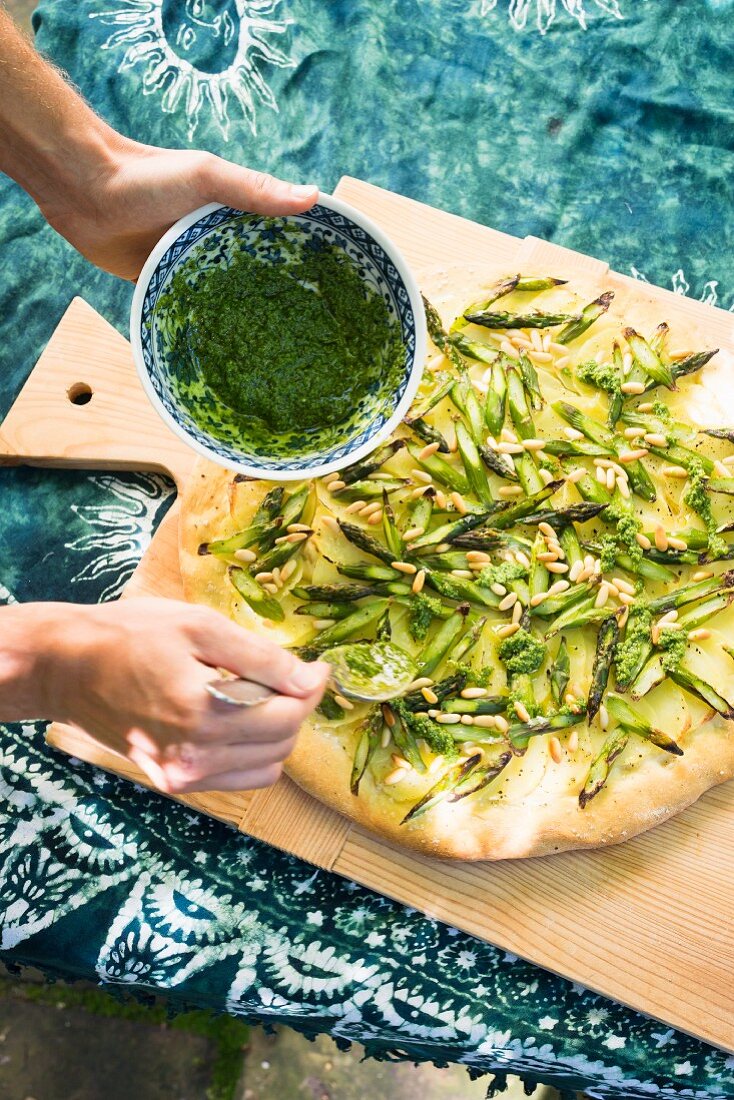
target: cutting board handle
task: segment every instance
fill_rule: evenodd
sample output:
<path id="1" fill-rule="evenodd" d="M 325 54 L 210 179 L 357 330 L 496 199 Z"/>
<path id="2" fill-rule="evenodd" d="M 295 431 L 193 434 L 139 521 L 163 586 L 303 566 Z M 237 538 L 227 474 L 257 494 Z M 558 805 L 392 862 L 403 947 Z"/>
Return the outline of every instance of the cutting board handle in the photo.
<path id="1" fill-rule="evenodd" d="M 196 453 L 167 427 L 150 404 L 137 375 L 128 341 L 86 302 L 78 297 L 73 299 L 0 428 L 0 466 L 17 464 L 159 471 L 171 475 L 180 489 L 197 459 Z"/>

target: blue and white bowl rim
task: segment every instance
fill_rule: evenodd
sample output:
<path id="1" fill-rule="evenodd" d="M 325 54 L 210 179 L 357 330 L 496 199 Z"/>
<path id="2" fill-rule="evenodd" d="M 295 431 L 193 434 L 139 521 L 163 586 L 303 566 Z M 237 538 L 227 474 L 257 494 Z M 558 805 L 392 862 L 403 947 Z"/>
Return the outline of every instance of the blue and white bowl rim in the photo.
<path id="1" fill-rule="evenodd" d="M 374 433 L 361 433 L 352 446 L 345 444 L 339 456 L 323 462 L 294 459 L 293 465 L 284 467 L 249 461 L 244 454 L 241 460 L 223 453 L 215 439 L 208 445 L 195 438 L 161 398 L 154 386 L 145 362 L 142 339 L 143 307 L 150 283 L 162 259 L 171 247 L 186 230 L 215 211 L 229 208 L 217 203 L 210 203 L 193 211 L 176 222 L 161 238 L 144 264 L 134 291 L 130 319 L 130 338 L 135 365 L 142 385 L 153 406 L 170 429 L 200 455 L 220 465 L 250 477 L 279 481 L 296 481 L 325 475 L 355 463 L 369 454 L 392 435 L 411 405 L 421 381 L 426 355 L 427 332 L 421 294 L 415 278 L 400 251 L 379 226 L 363 213 L 342 200 L 320 192 L 316 203 L 349 220 L 370 235 L 394 267 L 407 293 L 413 316 L 414 336 L 414 349 L 406 364 L 407 379 L 402 396 L 391 414 Z"/>

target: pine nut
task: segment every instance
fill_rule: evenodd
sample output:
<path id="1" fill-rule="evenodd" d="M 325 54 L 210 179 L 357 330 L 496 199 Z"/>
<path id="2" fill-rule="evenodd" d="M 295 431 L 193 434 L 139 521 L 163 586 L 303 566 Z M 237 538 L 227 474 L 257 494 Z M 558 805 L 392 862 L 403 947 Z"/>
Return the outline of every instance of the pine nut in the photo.
<path id="1" fill-rule="evenodd" d="M 511 442 L 515 443 L 519 442 L 518 437 L 514 431 L 508 428 L 502 427 L 500 434 L 500 439 L 506 442 Z"/>
<path id="2" fill-rule="evenodd" d="M 436 773 L 440 769 L 444 762 L 444 757 L 440 755 L 434 758 L 434 759 L 428 767 L 428 773 L 432 775 Z"/>
<path id="3" fill-rule="evenodd" d="M 392 568 L 401 573 L 409 575 L 413 575 L 417 573 L 417 568 L 413 563 L 401 561 L 394 561 L 390 563 Z"/>
<path id="4" fill-rule="evenodd" d="M 612 491 L 614 489 L 616 481 L 616 474 L 614 468 L 609 468 L 606 473 L 606 487 L 608 491 Z"/>
<path id="5" fill-rule="evenodd" d="M 649 413 L 653 411 L 654 406 L 653 402 L 646 402 L 638 405 L 637 410 L 642 413 Z"/>
<path id="6" fill-rule="evenodd" d="M 635 602 L 635 597 L 630 595 L 625 592 L 619 592 L 618 598 L 620 602 L 624 605 L 628 606 L 632 606 Z"/>
<path id="7" fill-rule="evenodd" d="M 396 717 L 391 707 L 386 703 L 382 703 L 382 710 L 383 718 L 388 727 L 393 728 L 396 723 Z"/>
<path id="8" fill-rule="evenodd" d="M 415 577 L 411 587 L 413 593 L 417 594 L 422 591 L 425 583 L 426 575 L 426 570 L 420 570 Z"/>
<path id="9" fill-rule="evenodd" d="M 420 677 L 415 680 L 408 686 L 407 691 L 414 691 L 419 690 L 423 687 L 431 686 L 434 682 L 431 677 Z"/>
<path id="10" fill-rule="evenodd" d="M 570 585 L 569 581 L 563 579 L 553 583 L 548 589 L 547 594 L 549 597 L 557 595 L 569 589 Z M 579 562 L 575 564 L 582 564 Z"/>
<path id="11" fill-rule="evenodd" d="M 565 479 L 571 483 L 575 483 L 582 479 L 586 474 L 587 471 L 584 468 L 578 467 L 570 471 Z"/>
<path id="12" fill-rule="evenodd" d="M 555 365 L 558 370 L 563 370 L 570 364 L 571 360 L 571 355 L 566 355 L 557 359 Z"/>
<path id="13" fill-rule="evenodd" d="M 570 734 L 567 741 L 567 748 L 569 752 L 574 753 L 578 748 L 579 741 L 578 732 L 576 729 L 573 729 Z"/>
<path id="14" fill-rule="evenodd" d="M 661 551 L 666 551 L 668 548 L 668 539 L 665 530 L 661 524 L 658 524 L 655 529 L 654 535 L 656 548 Z"/>
<path id="15" fill-rule="evenodd" d="M 635 536 L 637 542 L 643 550 L 650 550 L 652 546 L 650 539 L 642 533 L 637 533 Z"/>
<path id="16" fill-rule="evenodd" d="M 602 703 L 599 708 L 599 719 L 601 728 L 603 731 L 607 730 L 609 723 L 609 718 L 608 711 L 604 703 Z"/>
<path id="17" fill-rule="evenodd" d="M 328 491 L 333 494 L 341 490 L 346 487 L 346 483 L 342 480 L 338 479 L 330 482 L 327 487 Z"/>
<path id="18" fill-rule="evenodd" d="M 569 567 L 565 562 L 555 561 L 555 562 L 546 562 L 546 568 L 549 572 L 559 574 L 568 572 Z"/>
<path id="19" fill-rule="evenodd" d="M 428 485 L 432 484 L 432 476 L 428 472 L 415 468 L 411 472 L 411 476 L 416 480 Z"/>
<path id="20" fill-rule="evenodd" d="M 541 592 L 532 596 L 530 600 L 530 606 L 534 608 L 540 605 L 547 597 L 548 593 L 546 592 Z"/>
<path id="21" fill-rule="evenodd" d="M 663 624 L 676 621 L 679 617 L 679 613 L 678 609 L 674 608 L 662 615 L 659 621 L 662 625 Z"/>
<path id="22" fill-rule="evenodd" d="M 497 444 L 496 451 L 501 454 L 511 455 L 524 453 L 524 448 L 521 443 L 505 442 L 501 442 Z"/>
<path id="23" fill-rule="evenodd" d="M 412 770 L 412 765 L 403 757 L 396 753 L 391 753 L 391 759 L 396 767 L 401 768 Z"/>
<path id="24" fill-rule="evenodd" d="M 627 427 L 623 433 L 624 437 L 628 439 L 635 439 L 641 436 L 645 436 L 647 439 L 647 434 L 644 428 L 640 427 Z"/>
<path id="25" fill-rule="evenodd" d="M 600 586 L 599 590 L 594 603 L 594 608 L 600 608 L 606 605 L 609 597 L 609 585 L 604 581 Z"/>
<path id="26" fill-rule="evenodd" d="M 494 718 L 494 724 L 497 729 L 503 734 L 508 732 L 509 728 L 509 724 L 507 720 L 504 716 L 500 715 L 496 715 Z"/>
<path id="27" fill-rule="evenodd" d="M 496 728 L 496 717 L 489 715 L 477 715 L 474 719 L 474 726 L 480 728 L 491 729 Z"/>
<path id="28" fill-rule="evenodd" d="M 616 481 L 616 486 L 620 493 L 625 498 L 630 498 L 631 494 L 628 481 L 625 477 L 617 476 Z"/>
<path id="29" fill-rule="evenodd" d="M 522 496 L 524 491 L 520 486 L 501 486 L 498 490 L 498 496 L 504 499 L 516 498 Z"/>
<path id="30" fill-rule="evenodd" d="M 711 635 L 711 632 L 705 628 L 699 628 L 691 631 L 687 634 L 687 639 L 690 641 L 699 641 L 708 639 Z"/>
<path id="31" fill-rule="evenodd" d="M 445 494 L 441 489 L 437 489 L 435 493 L 435 500 L 436 504 L 440 510 L 444 511 L 447 507 L 447 499 Z"/>
<path id="32" fill-rule="evenodd" d="M 253 563 L 257 558 L 256 553 L 248 549 L 239 549 L 234 552 L 234 556 L 236 560 L 246 563 Z"/>
<path id="33" fill-rule="evenodd" d="M 381 738 L 381 746 L 384 750 L 389 746 L 392 736 L 389 728 L 385 726 L 382 731 Z"/>
<path id="34" fill-rule="evenodd" d="M 521 565 L 528 569 L 531 563 L 529 557 L 522 550 L 517 550 L 514 555 L 517 562 Z"/>
<path id="35" fill-rule="evenodd" d="M 435 454 L 440 448 L 440 444 L 437 442 L 432 442 L 427 445 L 419 452 L 418 457 L 420 460 L 424 460 Z"/>
<path id="36" fill-rule="evenodd" d="M 345 510 L 345 514 L 353 514 L 358 512 L 367 505 L 367 501 L 359 499 L 349 505 Z"/>
<path id="37" fill-rule="evenodd" d="M 543 365 L 548 364 L 553 362 L 553 355 L 544 351 L 537 351 L 533 349 L 529 353 L 532 360 L 537 363 Z"/>
<path id="38" fill-rule="evenodd" d="M 412 490 L 409 495 L 411 500 L 415 500 L 423 496 L 428 489 L 430 485 L 425 484 L 417 487 Z"/>
<path id="39" fill-rule="evenodd" d="M 363 518 L 367 518 L 378 511 L 382 510 L 382 504 L 378 501 L 369 502 L 363 509 L 361 513 Z"/>
<path id="40" fill-rule="evenodd" d="M 465 579 L 472 580 L 474 575 L 471 570 L 454 569 L 450 571 L 450 575 L 460 579 Z"/>
<path id="41" fill-rule="evenodd" d="M 367 521 L 368 525 L 375 526 L 381 523 L 383 518 L 383 512 L 381 507 L 379 511 L 370 516 Z"/>
<path id="42" fill-rule="evenodd" d="M 685 467 L 678 465 L 672 465 L 668 466 L 663 466 L 661 471 L 664 476 L 679 479 L 686 479 L 688 476 L 688 472 Z"/>
<path id="43" fill-rule="evenodd" d="M 554 551 L 549 550 L 541 552 L 537 555 L 536 560 L 543 563 L 555 562 L 558 561 L 559 555 Z"/>
<path id="44" fill-rule="evenodd" d="M 549 483 L 554 480 L 553 474 L 547 468 L 541 467 L 538 472 L 539 472 L 541 479 L 545 485 L 551 484 Z"/>
<path id="45" fill-rule="evenodd" d="M 645 457 L 649 454 L 648 450 L 644 448 L 639 448 L 637 449 L 623 452 L 618 455 L 619 462 L 624 464 L 634 462 Z"/>
<path id="46" fill-rule="evenodd" d="M 522 605 L 519 600 L 513 605 L 512 612 L 512 622 L 519 624 L 522 618 L 523 614 L 523 609 Z"/>
<path id="47" fill-rule="evenodd" d="M 655 446 L 659 448 L 667 447 L 667 438 L 661 433 L 656 433 L 644 433 L 644 441 L 651 446 Z"/>
<path id="48" fill-rule="evenodd" d="M 274 595 L 278 593 L 278 588 L 276 584 L 272 583 L 263 583 L 262 586 L 263 590 L 269 594 Z"/>
<path id="49" fill-rule="evenodd" d="M 628 381 L 621 384 L 620 389 L 623 394 L 630 395 L 639 395 L 645 392 L 646 387 L 644 382 Z"/>
<path id="50" fill-rule="evenodd" d="M 491 562 L 491 557 L 487 552 L 475 550 L 470 550 L 465 554 L 468 562 L 485 564 Z"/>
<path id="51" fill-rule="evenodd" d="M 254 578 L 257 582 L 261 584 L 266 583 L 272 583 L 273 579 L 273 575 L 272 572 L 260 572 L 255 574 Z"/>
<path id="52" fill-rule="evenodd" d="M 514 702 L 515 713 L 522 723 L 528 723 L 531 717 L 526 707 L 520 700 Z"/>
<path id="53" fill-rule="evenodd" d="M 606 487 L 606 471 L 601 467 L 596 467 L 596 474 L 597 480 L 602 486 Z"/>
<path id="54" fill-rule="evenodd" d="M 463 689 L 460 694 L 463 699 L 474 699 L 486 697 L 488 693 L 488 689 L 481 687 L 471 686 Z"/>
<path id="55" fill-rule="evenodd" d="M 699 581 L 709 579 L 714 576 L 714 572 L 709 570 L 698 570 L 692 574 L 691 581 Z"/>
<path id="56" fill-rule="evenodd" d="M 338 693 L 334 693 L 334 700 L 345 710 L 349 711 L 354 709 L 354 703 L 342 695 Z"/>
<path id="57" fill-rule="evenodd" d="M 321 523 L 329 529 L 338 534 L 341 533 L 341 529 L 337 520 L 334 516 L 322 516 Z"/>
<path id="58" fill-rule="evenodd" d="M 474 724 L 474 716 L 467 714 L 461 715 L 461 724 L 470 726 Z"/>
<path id="59" fill-rule="evenodd" d="M 425 528 L 421 526 L 418 526 L 411 528 L 405 532 L 404 537 L 405 541 L 409 542 L 421 536 L 425 533 Z"/>
<path id="60" fill-rule="evenodd" d="M 498 611 L 504 611 L 508 610 L 514 606 L 518 599 L 517 593 L 513 592 L 510 592 L 502 599 L 498 606 Z"/>
<path id="61" fill-rule="evenodd" d="M 403 768 L 395 768 L 383 781 L 385 785 L 395 785 L 403 780 L 407 774 L 407 770 Z"/>
<path id="62" fill-rule="evenodd" d="M 431 704 L 435 704 L 439 702 L 439 699 L 435 692 L 428 686 L 425 686 L 420 689 L 423 696 L 426 701 Z"/>
<path id="63" fill-rule="evenodd" d="M 510 623 L 499 628 L 496 632 L 497 637 L 504 638 L 511 636 L 520 629 L 520 623 Z"/>
<path id="64" fill-rule="evenodd" d="M 461 720 L 461 716 L 459 714 L 447 713 L 440 713 L 435 720 L 440 724 L 445 724 L 450 725 L 455 724 L 459 724 Z"/>
<path id="65" fill-rule="evenodd" d="M 541 521 L 538 525 L 538 529 L 542 534 L 548 538 L 552 538 L 557 540 L 558 536 L 554 528 L 550 524 L 545 521 Z"/>
<path id="66" fill-rule="evenodd" d="M 469 512 L 466 503 L 460 493 L 456 492 L 451 492 L 450 498 L 456 509 L 461 515 L 465 515 Z"/>
<path id="67" fill-rule="evenodd" d="M 563 759 L 563 752 L 561 744 L 557 736 L 552 735 L 549 739 L 548 745 L 549 753 L 552 759 L 556 764 L 560 764 Z"/>
<path id="68" fill-rule="evenodd" d="M 688 549 L 688 545 L 686 541 L 680 538 L 672 536 L 668 536 L 668 544 L 670 548 L 680 551 L 685 551 Z"/>
<path id="69" fill-rule="evenodd" d="M 618 577 L 613 577 L 613 583 L 618 590 L 633 595 L 635 594 L 635 588 L 630 582 Z"/>
<path id="70" fill-rule="evenodd" d="M 500 597 L 504 597 L 507 593 L 507 588 L 498 582 L 494 582 L 494 583 L 490 585 L 490 590 L 496 595 Z"/>
<path id="71" fill-rule="evenodd" d="M 522 447 L 528 451 L 538 451 L 543 449 L 545 442 L 543 439 L 535 438 L 526 438 L 522 440 Z"/>

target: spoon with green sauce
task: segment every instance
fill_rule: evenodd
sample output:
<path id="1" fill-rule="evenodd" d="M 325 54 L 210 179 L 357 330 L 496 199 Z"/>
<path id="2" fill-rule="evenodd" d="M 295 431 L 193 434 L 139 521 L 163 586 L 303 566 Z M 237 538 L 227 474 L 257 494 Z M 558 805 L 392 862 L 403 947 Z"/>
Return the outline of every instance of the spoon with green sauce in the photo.
<path id="1" fill-rule="evenodd" d="M 363 702 L 380 702 L 389 700 L 403 694 L 417 676 L 417 665 L 408 653 L 391 641 L 378 641 L 340 645 L 324 652 L 321 656 L 333 669 L 332 679 L 339 693 L 352 700 Z M 248 707 L 262 704 L 277 694 L 264 685 L 237 678 L 224 678 L 209 682 L 205 687 L 214 698 L 235 705 Z"/>

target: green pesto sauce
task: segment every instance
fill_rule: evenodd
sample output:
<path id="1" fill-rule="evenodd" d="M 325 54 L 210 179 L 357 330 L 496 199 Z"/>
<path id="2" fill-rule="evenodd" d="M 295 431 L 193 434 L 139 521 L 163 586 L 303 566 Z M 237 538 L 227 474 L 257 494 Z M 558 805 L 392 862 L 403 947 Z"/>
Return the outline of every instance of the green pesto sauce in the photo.
<path id="1" fill-rule="evenodd" d="M 512 582 L 526 577 L 528 570 L 520 564 L 511 562 L 504 562 L 496 565 L 490 564 L 481 569 L 477 582 L 484 587 L 490 587 L 497 583 L 509 588 Z"/>
<path id="2" fill-rule="evenodd" d="M 576 374 L 580 381 L 612 394 L 620 391 L 620 380 L 619 373 L 613 365 L 608 363 L 598 363 L 594 360 L 579 364 L 576 369 Z"/>
<path id="3" fill-rule="evenodd" d="M 626 505 L 614 501 L 604 509 L 603 517 L 607 523 L 614 524 L 614 531 L 613 536 L 620 551 L 627 554 L 637 566 L 642 559 L 642 550 L 635 537 L 641 528 L 641 523 Z M 613 563 L 613 558 L 609 546 L 605 546 L 608 569 Z"/>
<path id="4" fill-rule="evenodd" d="M 351 262 L 333 245 L 304 249 L 288 262 L 273 264 L 240 251 L 227 266 L 212 266 L 197 270 L 190 262 L 175 273 L 169 290 L 161 299 L 158 309 L 173 336 L 172 357 L 185 381 L 195 380 L 204 390 L 203 423 L 194 405 L 190 409 L 193 417 L 210 431 L 213 426 L 212 403 L 221 405 L 221 422 L 236 421 L 244 445 L 259 450 L 275 436 L 292 436 L 294 431 L 309 450 L 333 443 L 335 430 L 354 421 L 358 412 L 392 394 L 398 386 L 405 359 L 405 346 L 381 296 L 366 285 Z"/>
<path id="5" fill-rule="evenodd" d="M 421 592 L 411 598 L 410 607 L 409 630 L 414 641 L 420 642 L 425 639 L 433 619 L 441 614 L 443 604 L 439 599 L 427 595 Z"/>
<path id="6" fill-rule="evenodd" d="M 695 460 L 691 460 L 689 467 L 689 479 L 683 495 L 683 502 L 695 512 L 704 521 L 709 537 L 708 547 L 710 555 L 714 558 L 721 557 L 728 551 L 726 541 L 717 532 L 717 522 L 713 515 L 711 501 L 706 488 L 706 480 L 702 464 Z"/>
<path id="7" fill-rule="evenodd" d="M 503 640 L 498 651 L 499 658 L 505 664 L 509 677 L 524 674 L 530 675 L 538 671 L 544 659 L 547 646 L 522 628 L 511 636 Z"/>
<path id="8" fill-rule="evenodd" d="M 392 692 L 396 694 L 405 689 L 416 674 L 416 666 L 411 656 L 392 642 L 348 643 L 323 653 L 323 659 L 333 665 L 338 683 L 345 690 L 369 697 L 388 697 Z"/>
<path id="9" fill-rule="evenodd" d="M 639 603 L 632 606 L 626 627 L 624 639 L 616 647 L 614 657 L 617 679 L 622 683 L 627 683 L 638 665 L 641 652 L 650 643 L 652 616 L 648 607 L 643 604 Z"/>
<path id="10" fill-rule="evenodd" d="M 403 723 L 407 726 L 415 738 L 420 738 L 424 739 L 432 751 L 443 756 L 448 761 L 458 757 L 458 746 L 448 727 L 442 725 L 435 722 L 426 714 L 419 712 L 411 712 L 399 700 L 391 704 Z"/>
<path id="11" fill-rule="evenodd" d="M 659 638 L 659 648 L 663 651 L 661 657 L 661 664 L 666 672 L 674 671 L 680 664 L 685 654 L 687 646 L 687 640 L 685 632 L 676 630 L 662 629 Z"/>

